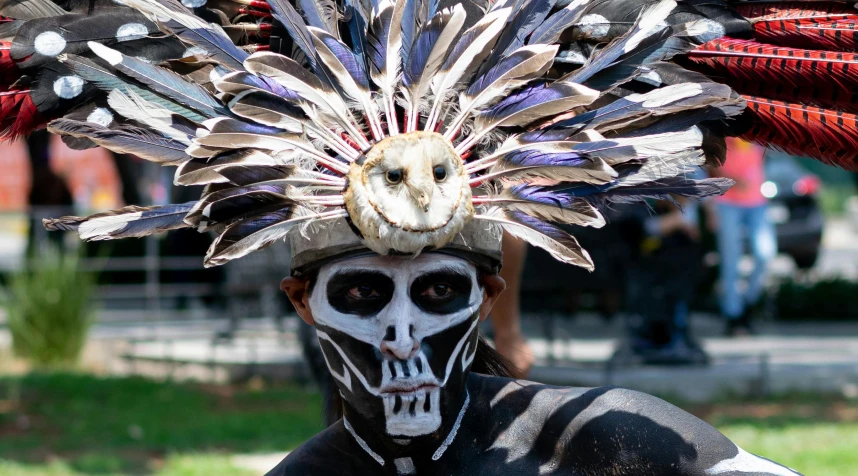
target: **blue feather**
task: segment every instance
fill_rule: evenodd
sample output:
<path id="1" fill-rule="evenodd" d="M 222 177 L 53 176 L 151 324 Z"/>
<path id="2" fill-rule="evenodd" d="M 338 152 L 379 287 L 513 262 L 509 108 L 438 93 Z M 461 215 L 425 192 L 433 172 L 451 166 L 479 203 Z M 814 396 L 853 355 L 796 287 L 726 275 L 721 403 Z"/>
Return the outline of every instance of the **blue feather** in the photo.
<path id="1" fill-rule="evenodd" d="M 309 31 L 305 22 L 288 0 L 272 0 L 268 2 L 271 7 L 273 15 L 286 29 L 292 39 L 304 54 L 310 68 L 319 78 L 323 82 L 330 86 L 334 86 L 335 82 L 326 72 L 318 58 L 318 54 L 313 43 L 312 35 Z"/>
<path id="2" fill-rule="evenodd" d="M 563 166 L 576 167 L 592 162 L 580 154 L 574 152 L 554 153 L 531 149 L 524 150 L 518 150 L 505 155 L 500 159 L 505 167 L 559 167 Z"/>
<path id="3" fill-rule="evenodd" d="M 527 87 L 508 96 L 479 116 L 479 120 L 490 123 L 515 114 L 529 108 L 548 103 L 552 101 L 563 99 L 570 97 L 568 88 L 564 89 L 562 83 L 554 83 L 550 84 L 544 82 L 527 86 Z"/>
<path id="4" fill-rule="evenodd" d="M 394 8 L 386 8 L 378 12 L 377 16 L 373 18 L 370 32 L 367 36 L 367 49 L 369 57 L 369 64 L 372 71 L 376 73 L 381 73 L 386 70 L 387 54 L 387 45 Z"/>
<path id="5" fill-rule="evenodd" d="M 513 8 L 513 15 L 508 21 L 496 44 L 496 47 L 488 57 L 483 70 L 485 71 L 489 65 L 495 64 L 501 58 L 508 55 L 525 44 L 527 38 L 543 21 L 551 11 L 557 0 L 518 0 Z"/>
<path id="6" fill-rule="evenodd" d="M 84 137 L 103 147 L 118 153 L 132 154 L 154 162 L 166 164 L 178 164 L 191 158 L 185 153 L 186 145 L 172 139 L 167 138 L 151 130 L 127 125 L 110 129 L 92 123 L 65 119 L 56 119 L 49 124 L 49 130 L 56 133 L 78 137 Z"/>
<path id="7" fill-rule="evenodd" d="M 419 33 L 420 26 L 418 22 L 418 4 L 421 0 L 405 0 L 405 5 L 401 24 L 402 34 L 402 61 L 404 65 L 408 65 L 413 46 L 415 45 L 415 39 Z"/>
<path id="8" fill-rule="evenodd" d="M 360 58 L 361 64 L 365 61 L 367 33 L 367 25 L 365 19 L 357 8 L 351 2 L 355 0 L 349 0 L 346 7 L 347 25 L 351 39 L 352 47 L 355 57 Z"/>
<path id="9" fill-rule="evenodd" d="M 584 12 L 587 2 L 581 2 L 574 7 L 565 8 L 553 14 L 536 27 L 528 40 L 528 44 L 551 44 L 558 41 L 561 34 L 575 22 L 581 15 Z"/>
<path id="10" fill-rule="evenodd" d="M 213 29 L 196 29 L 188 28 L 177 21 L 170 20 L 163 24 L 168 29 L 187 42 L 191 44 L 199 47 L 205 51 L 207 55 L 216 60 L 222 65 L 233 70 L 243 70 L 243 61 L 250 55 L 235 45 L 229 37 L 220 33 L 220 31 Z"/>
<path id="11" fill-rule="evenodd" d="M 176 103 L 157 94 L 147 87 L 141 87 L 129 80 L 119 77 L 116 72 L 108 69 L 84 57 L 72 55 L 67 55 L 62 62 L 68 66 L 72 71 L 86 81 L 91 83 L 103 91 L 108 92 L 115 90 L 134 92 L 144 99 L 167 109 L 174 113 L 192 121 L 201 122 L 208 118 L 193 110 Z"/>
<path id="12" fill-rule="evenodd" d="M 363 57 L 357 55 L 350 50 L 341 42 L 331 36 L 323 36 L 321 39 L 325 44 L 337 58 L 357 84 L 366 89 L 369 89 L 369 80 L 366 73 L 363 61 Z"/>
<path id="13" fill-rule="evenodd" d="M 210 118 L 228 114 L 225 108 L 202 87 L 197 84 L 186 81 L 183 77 L 172 71 L 148 63 L 133 57 L 127 56 L 98 43 L 90 42 L 90 48 L 103 59 L 109 62 L 114 68 L 147 86 L 157 93 L 193 109 Z M 116 55 L 120 55 L 121 61 L 112 65 Z"/>
<path id="14" fill-rule="evenodd" d="M 571 208 L 576 201 L 580 199 L 573 195 L 562 193 L 539 186 L 534 186 L 526 184 L 521 184 L 510 187 L 509 191 L 510 195 L 516 199 L 547 205 L 555 206 L 561 208 Z"/>
<path id="15" fill-rule="evenodd" d="M 583 267 L 589 270 L 593 270 L 593 262 L 589 255 L 580 245 L 574 237 L 559 227 L 521 211 L 504 209 L 504 217 L 511 225 L 504 225 L 504 229 L 510 233 L 526 241 L 547 251 L 557 259 L 563 262 Z"/>
<path id="16" fill-rule="evenodd" d="M 547 142 L 567 140 L 573 135 L 578 132 L 578 130 L 560 127 L 555 125 L 546 129 L 540 129 L 523 133 L 518 136 L 518 141 L 525 143 Z"/>
<path id="17" fill-rule="evenodd" d="M 121 209 L 95 214 L 85 218 L 70 216 L 57 219 L 47 219 L 43 220 L 46 229 L 52 231 L 56 230 L 77 231 L 83 235 L 88 234 L 85 239 L 89 241 L 107 240 L 132 237 L 141 237 L 170 230 L 190 227 L 183 221 L 184 215 L 188 212 L 195 202 L 190 202 L 183 204 L 172 204 L 161 206 L 142 207 L 136 206 L 128 206 Z M 80 230 L 81 226 L 87 224 L 88 221 L 91 229 L 86 231 Z M 104 222 L 102 232 L 98 231 L 99 222 Z M 128 219 L 123 224 L 123 218 Z"/>
<path id="18" fill-rule="evenodd" d="M 420 30 L 417 41 L 413 43 L 409 57 L 409 61 L 404 62 L 404 68 L 402 82 L 403 86 L 409 87 L 419 80 L 426 69 L 426 64 L 435 44 L 446 26 L 446 20 L 450 16 L 440 15 L 435 17 Z M 405 43 L 403 39 L 403 48 L 405 48 Z"/>
<path id="19" fill-rule="evenodd" d="M 672 195 L 678 195 L 687 197 L 702 198 L 723 194 L 734 183 L 731 179 L 715 178 L 696 180 L 680 176 L 675 176 L 629 186 L 622 186 L 622 179 L 603 185 L 579 184 L 561 184 L 549 187 L 550 191 L 561 191 L 574 197 L 585 197 L 595 204 L 599 205 L 607 202 L 630 203 L 649 199 L 672 200 Z"/>
<path id="20" fill-rule="evenodd" d="M 336 14 L 336 5 L 330 0 L 297 0 L 305 16 L 308 25 L 324 30 L 338 38 L 339 34 L 337 29 Z"/>
<path id="21" fill-rule="evenodd" d="M 466 94 L 470 96 L 476 96 L 488 86 L 496 81 L 511 69 L 516 66 L 521 62 L 521 54 L 515 53 L 500 60 L 484 74 L 477 78 L 466 90 Z"/>

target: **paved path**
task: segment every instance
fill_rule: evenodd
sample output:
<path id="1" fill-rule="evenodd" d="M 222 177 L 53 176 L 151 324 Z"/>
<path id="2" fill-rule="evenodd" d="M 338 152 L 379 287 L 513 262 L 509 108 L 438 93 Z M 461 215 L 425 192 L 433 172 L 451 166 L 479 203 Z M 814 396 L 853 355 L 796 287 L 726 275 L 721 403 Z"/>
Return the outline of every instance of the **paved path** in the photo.
<path id="1" fill-rule="evenodd" d="M 526 316 L 524 328 L 537 364 L 530 376 L 533 380 L 565 385 L 594 386 L 611 384 L 698 401 L 707 400 L 728 394 L 740 395 L 796 391 L 835 392 L 858 396 L 858 324 L 805 323 L 801 324 L 760 324 L 760 335 L 739 339 L 720 338 L 721 323 L 710 316 L 696 314 L 692 319 L 695 331 L 712 359 L 711 365 L 704 367 L 641 367 L 608 369 L 607 362 L 623 332 L 622 318 L 606 323 L 594 316 L 586 315 L 574 319 L 556 318 L 554 322 L 556 340 L 549 342 L 542 333 L 543 324 L 540 318 Z M 245 377 L 254 372 L 282 377 L 303 375 L 302 355 L 295 334 L 299 322 L 294 318 L 286 321 L 286 332 L 278 332 L 271 320 L 247 320 L 233 341 L 214 340 L 213 336 L 228 325 L 225 320 L 163 322 L 156 326 L 137 322 L 96 325 L 93 331 L 91 347 L 97 349 L 90 361 L 101 362 L 105 373 L 141 373 L 156 376 L 168 373 L 174 377 L 221 381 Z M 136 356 L 134 361 L 118 358 L 124 355 Z M 0 345 L 9 338 L 0 334 Z"/>

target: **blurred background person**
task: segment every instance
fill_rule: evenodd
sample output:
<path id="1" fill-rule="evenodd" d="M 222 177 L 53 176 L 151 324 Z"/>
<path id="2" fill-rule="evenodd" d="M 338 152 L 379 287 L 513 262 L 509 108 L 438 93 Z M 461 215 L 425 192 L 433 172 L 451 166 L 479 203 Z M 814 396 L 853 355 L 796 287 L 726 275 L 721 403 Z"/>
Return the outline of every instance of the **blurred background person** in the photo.
<path id="1" fill-rule="evenodd" d="M 26 257 L 31 257 L 40 252 L 46 239 L 56 249 L 63 250 L 63 241 L 64 237 L 63 233 L 50 234 L 45 231 L 41 219 L 52 217 L 59 213 L 73 214 L 73 196 L 64 179 L 52 169 L 50 157 L 50 134 L 45 130 L 40 130 L 31 134 L 27 139 L 27 148 L 31 170 L 31 185 L 28 197 L 28 203 L 30 211 L 26 253 Z"/>
<path id="2" fill-rule="evenodd" d="M 769 263 L 777 253 L 775 230 L 767 215 L 768 203 L 761 189 L 765 180 L 764 162 L 765 148 L 736 138 L 727 137 L 727 159 L 724 165 L 713 170 L 713 175 L 730 178 L 737 183 L 723 195 L 716 198 L 717 222 L 709 226 L 716 226 L 720 265 L 721 311 L 726 320 L 725 334 L 730 337 L 750 334 L 752 314 L 761 299 L 765 277 Z M 744 287 L 740 287 L 740 261 L 744 253 L 744 243 L 747 238 L 753 258 L 753 268 Z"/>
<path id="3" fill-rule="evenodd" d="M 506 289 L 500 296 L 490 315 L 493 329 L 495 346 L 499 353 L 511 363 L 518 372 L 518 378 L 526 377 L 534 363 L 534 356 L 521 330 L 521 305 L 520 298 L 522 277 L 527 250 L 527 244 L 523 241 L 504 233 L 502 242 L 503 260 L 503 266 L 500 273 L 506 284 Z"/>
<path id="4" fill-rule="evenodd" d="M 626 288 L 626 309 L 628 313 L 628 339 L 614 353 L 614 361 L 623 363 L 666 364 L 674 365 L 707 363 L 708 357 L 689 331 L 690 307 L 701 271 L 702 248 L 700 243 L 699 204 L 678 196 L 675 200 L 654 201 L 647 206 L 635 205 L 626 208 L 627 234 L 633 252 L 627 263 Z"/>

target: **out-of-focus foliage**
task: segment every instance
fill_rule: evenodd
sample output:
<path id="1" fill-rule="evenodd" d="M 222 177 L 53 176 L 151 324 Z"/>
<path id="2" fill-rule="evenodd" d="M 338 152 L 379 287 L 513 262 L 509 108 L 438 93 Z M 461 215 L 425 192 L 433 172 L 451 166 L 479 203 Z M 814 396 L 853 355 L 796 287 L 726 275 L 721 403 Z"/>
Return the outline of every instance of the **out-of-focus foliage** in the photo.
<path id="1" fill-rule="evenodd" d="M 92 299 L 93 283 L 91 275 L 81 270 L 77 257 L 70 254 L 62 254 L 52 249 L 47 249 L 29 260 L 25 270 L 19 272 L 10 278 L 6 307 L 8 316 L 8 327 L 12 335 L 13 351 L 36 367 L 51 367 L 72 365 L 76 362 L 85 344 L 93 315 Z"/>
<path id="2" fill-rule="evenodd" d="M 0 376 L 0 401 L 7 400 L 7 406 L 0 409 L 0 476 L 150 475 L 159 476 L 250 476 L 229 459 L 231 454 L 262 453 L 283 453 L 293 449 L 324 428 L 322 422 L 321 399 L 317 392 L 291 384 L 268 385 L 263 382 L 229 385 L 160 382 L 137 377 L 102 378 L 83 374 L 57 372 L 53 373 L 34 373 L 24 376 Z M 19 396 L 14 407 L 8 404 L 13 387 L 18 387 Z"/>
<path id="3" fill-rule="evenodd" d="M 775 300 L 777 318 L 785 320 L 806 320 L 810 315 L 819 320 L 854 320 L 858 318 L 855 312 L 855 301 L 858 296 L 858 283 L 838 278 L 817 281 L 811 284 L 801 283 L 791 280 L 786 281 L 780 285 Z"/>

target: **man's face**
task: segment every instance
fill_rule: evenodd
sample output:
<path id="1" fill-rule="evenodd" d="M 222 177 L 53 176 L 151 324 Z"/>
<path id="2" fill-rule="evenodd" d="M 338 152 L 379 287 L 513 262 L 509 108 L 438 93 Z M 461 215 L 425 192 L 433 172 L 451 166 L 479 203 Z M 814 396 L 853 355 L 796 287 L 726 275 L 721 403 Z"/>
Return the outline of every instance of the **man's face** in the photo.
<path id="1" fill-rule="evenodd" d="M 320 343 L 328 365 L 346 402 L 368 421 L 385 421 L 385 431 L 389 436 L 412 437 L 429 434 L 438 430 L 444 419 L 455 419 L 463 404 L 465 379 L 476 349 L 477 327 L 482 296 L 475 267 L 466 260 L 442 254 L 424 253 L 416 258 L 373 256 L 355 258 L 326 265 L 321 268 L 309 299 Z"/>

